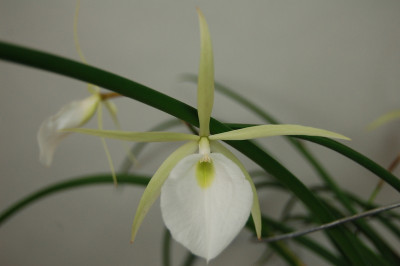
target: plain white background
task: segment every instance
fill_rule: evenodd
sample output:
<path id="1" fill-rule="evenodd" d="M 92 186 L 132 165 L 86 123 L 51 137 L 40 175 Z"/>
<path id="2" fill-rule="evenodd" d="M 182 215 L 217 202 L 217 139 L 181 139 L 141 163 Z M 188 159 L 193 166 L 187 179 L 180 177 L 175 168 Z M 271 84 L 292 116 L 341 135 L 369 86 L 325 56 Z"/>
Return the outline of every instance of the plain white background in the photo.
<path id="1" fill-rule="evenodd" d="M 216 79 L 257 103 L 283 122 L 318 127 L 342 133 L 352 138 L 348 145 L 386 167 L 400 151 L 400 120 L 370 132 L 365 130 L 366 125 L 383 113 L 400 108 L 399 92 L 400 86 L 400 2 L 393 0 L 318 1 L 314 0 L 292 1 L 190 1 L 144 1 L 130 0 L 106 1 L 82 0 L 79 33 L 82 48 L 90 64 L 134 80 L 194 106 L 196 102 L 195 85 L 178 81 L 181 73 L 197 73 L 199 50 L 199 38 L 196 5 L 202 9 L 208 21 L 214 45 Z M 0 265 L 161 265 L 161 242 L 164 230 L 157 201 L 149 213 L 133 245 L 129 244 L 131 222 L 143 188 L 103 186 L 81 188 L 52 196 L 30 206 L 8 220 L 0 229 Z M 68 78 L 7 62 L 0 61 L 0 210 L 42 187 L 68 178 L 109 171 L 100 141 L 93 137 L 74 135 L 66 139 L 56 152 L 53 165 L 49 169 L 40 164 L 36 135 L 40 123 L 70 101 L 88 96 L 85 84 Z M 75 1 L 23 0 L 18 1 L 0 0 L 0 39 L 78 60 L 73 41 L 73 21 Z M 341 186 L 365 198 L 369 195 L 377 181 L 376 177 L 352 162 L 333 152 L 312 144 L 307 144 Z M 128 99 L 116 99 L 120 121 L 125 130 L 145 131 L 170 117 L 162 112 Z M 321 184 L 318 177 L 297 152 L 280 137 L 274 137 L 260 142 L 307 185 Z M 263 245 L 252 242 L 251 234 L 245 229 L 227 250 L 209 265 L 252 265 L 266 249 Z M 217 93 L 213 116 L 227 122 L 262 123 L 256 116 Z M 150 175 L 177 144 L 151 144 L 139 158 L 138 173 Z M 277 218 L 287 197 L 269 189 L 259 193 L 263 212 Z M 114 141 L 108 141 L 115 164 L 120 164 L 130 143 Z M 399 194 L 386 185 L 376 201 L 382 204 L 399 201 Z M 173 265 L 179 265 L 187 251 L 174 242 Z M 306 263 L 322 265 L 318 259 L 294 246 Z M 249 170 L 258 169 L 242 156 Z M 112 123 L 106 118 L 105 127 L 112 129 Z M 93 120 L 87 127 L 97 127 Z M 281 263 L 275 259 L 269 265 Z M 196 265 L 206 265 L 200 259 Z"/>

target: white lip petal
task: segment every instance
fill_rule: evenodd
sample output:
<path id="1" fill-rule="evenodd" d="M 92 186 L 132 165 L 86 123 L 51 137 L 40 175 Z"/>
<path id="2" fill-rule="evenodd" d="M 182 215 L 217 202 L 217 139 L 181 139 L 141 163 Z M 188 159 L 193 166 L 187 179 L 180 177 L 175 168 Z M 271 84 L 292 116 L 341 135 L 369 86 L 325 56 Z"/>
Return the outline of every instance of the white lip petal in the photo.
<path id="1" fill-rule="evenodd" d="M 71 128 L 78 127 L 87 122 L 93 115 L 100 100 L 99 95 L 93 95 L 80 101 L 74 101 L 66 105 L 56 114 L 46 119 L 41 125 L 37 135 L 40 151 L 40 162 L 47 166 L 51 164 L 54 152 L 60 141 L 71 133 L 67 132 L 60 132 L 60 130 Z"/>
<path id="2" fill-rule="evenodd" d="M 213 163 L 215 175 L 210 185 L 206 187 L 201 187 L 196 179 L 196 166 L 203 156 L 199 154 L 189 155 L 180 161 L 171 172 L 161 191 L 161 209 L 164 222 L 174 238 L 193 253 L 208 260 L 213 259 L 228 246 L 244 226 L 249 216 L 252 205 L 253 194 L 249 183 L 238 166 L 222 154 L 211 152 L 210 157 Z"/>
<path id="3" fill-rule="evenodd" d="M 188 142 L 176 150 L 164 161 L 156 172 L 151 179 L 143 193 L 136 211 L 135 217 L 132 225 L 132 229 L 131 242 L 133 242 L 136 236 L 138 230 L 142 222 L 148 211 L 160 194 L 162 186 L 168 177 L 171 170 L 184 158 L 188 155 L 196 151 L 197 147 L 197 142 Z"/>

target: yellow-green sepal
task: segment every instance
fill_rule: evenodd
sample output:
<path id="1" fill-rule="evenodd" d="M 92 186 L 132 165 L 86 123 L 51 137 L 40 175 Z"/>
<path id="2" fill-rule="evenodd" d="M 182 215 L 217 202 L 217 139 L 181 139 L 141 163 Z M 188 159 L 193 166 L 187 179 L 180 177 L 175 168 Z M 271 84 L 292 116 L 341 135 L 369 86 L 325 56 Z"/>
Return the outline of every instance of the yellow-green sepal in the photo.
<path id="1" fill-rule="evenodd" d="M 108 100 L 103 100 L 103 102 L 102 102 L 106 108 L 110 115 L 112 119 L 114 124 L 117 128 L 118 129 L 120 129 L 120 124 L 118 118 L 118 111 L 116 105 L 112 102 Z"/>
<path id="2" fill-rule="evenodd" d="M 133 242 L 140 226 L 149 209 L 159 196 L 161 192 L 161 188 L 168 176 L 171 171 L 176 165 L 177 163 L 187 156 L 194 153 L 198 148 L 198 142 L 194 141 L 185 144 L 180 147 L 176 150 L 166 159 L 155 173 L 144 191 L 138 206 L 133 223 L 132 228 L 131 242 Z"/>
<path id="3" fill-rule="evenodd" d="M 197 100 L 198 104 L 198 112 L 200 127 L 200 136 L 208 136 L 210 132 L 209 127 L 210 118 L 213 106 L 214 98 L 214 75 L 213 52 L 211 40 L 209 31 L 207 23 L 203 14 L 199 8 L 197 8 L 200 26 L 201 48 L 200 60 L 198 78 Z"/>
<path id="4" fill-rule="evenodd" d="M 387 113 L 379 117 L 370 124 L 368 125 L 368 129 L 371 130 L 376 129 L 376 128 L 385 124 L 392 121 L 400 118 L 400 110 L 396 110 Z"/>
<path id="5" fill-rule="evenodd" d="M 284 124 L 282 125 L 263 125 L 244 128 L 213 135 L 208 138 L 211 140 L 242 140 L 260 138 L 273 136 L 286 135 L 300 135 L 313 136 L 333 138 L 339 139 L 350 140 L 349 138 L 341 134 L 321 129 L 316 128 L 297 125 Z"/>
<path id="6" fill-rule="evenodd" d="M 257 193 L 256 188 L 252 179 L 242 163 L 240 161 L 232 152 L 220 143 L 216 141 L 211 141 L 213 142 L 210 142 L 212 152 L 217 152 L 222 154 L 239 166 L 239 167 L 245 176 L 246 179 L 250 184 L 253 194 L 253 201 L 251 211 L 252 218 L 254 223 L 257 237 L 259 239 L 261 238 L 262 228 L 261 216 L 261 212 Z"/>
<path id="7" fill-rule="evenodd" d="M 101 137 L 130 141 L 139 142 L 161 142 L 184 141 L 199 141 L 199 136 L 191 134 L 170 132 L 130 132 L 110 130 L 99 130 L 83 128 L 74 128 L 72 129 L 67 129 L 64 131 L 80 133 Z"/>

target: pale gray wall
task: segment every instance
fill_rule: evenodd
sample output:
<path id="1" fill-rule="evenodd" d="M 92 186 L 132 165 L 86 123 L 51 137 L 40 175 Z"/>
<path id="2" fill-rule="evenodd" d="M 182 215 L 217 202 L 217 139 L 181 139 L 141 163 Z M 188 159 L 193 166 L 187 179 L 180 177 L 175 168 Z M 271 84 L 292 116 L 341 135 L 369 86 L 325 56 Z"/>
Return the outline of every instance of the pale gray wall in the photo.
<path id="1" fill-rule="evenodd" d="M 214 1 L 150 1 L 122 0 L 114 1 L 84 0 L 81 6 L 79 32 L 82 47 L 90 64 L 135 80 L 195 106 L 195 85 L 178 82 L 178 75 L 184 72 L 196 73 L 199 53 L 198 23 L 194 7 L 199 6 L 207 17 L 214 44 L 216 78 L 264 107 L 284 123 L 293 123 L 319 127 L 342 133 L 354 139 L 347 144 L 386 166 L 400 152 L 400 121 L 391 123 L 373 132 L 365 132 L 365 126 L 381 114 L 400 107 L 399 91 L 400 87 L 400 2 L 395 0 L 287 1 Z M 160 265 L 163 228 L 158 203 L 150 212 L 140 230 L 135 245 L 129 245 L 131 222 L 143 188 L 102 186 L 79 189 L 53 196 L 25 209 L 0 228 L 0 265 Z M 58 111 L 65 103 L 87 96 L 86 84 L 71 79 L 2 61 L 0 65 L 0 211 L 25 195 L 46 185 L 70 178 L 109 170 L 100 141 L 96 138 L 75 135 L 63 142 L 56 153 L 52 167 L 46 168 L 39 164 L 36 132 L 42 120 Z M 0 39 L 43 50 L 74 59 L 78 59 L 73 43 L 72 25 L 75 1 L 25 0 L 0 0 Z M 375 176 L 333 152 L 310 144 L 311 148 L 341 185 L 366 198 L 378 180 Z M 170 116 L 131 100 L 120 99 L 115 101 L 119 108 L 123 129 L 144 131 Z M 250 234 L 245 230 L 231 246 L 209 265 L 251 265 L 264 250 L 263 246 L 251 242 Z M 319 184 L 316 175 L 298 154 L 281 138 L 275 137 L 262 142 L 306 184 Z M 258 118 L 217 94 L 213 115 L 223 121 L 262 123 Z M 140 159 L 141 167 L 138 172 L 151 174 L 176 145 L 152 144 Z M 260 196 L 263 211 L 277 215 L 285 197 L 266 190 Z M 123 160 L 126 143 L 108 141 L 116 166 Z M 399 201 L 399 195 L 386 186 L 378 199 L 381 204 Z M 177 264 L 186 251 L 175 243 L 174 258 Z M 307 263 L 318 263 L 309 253 L 300 252 Z M 250 170 L 257 168 L 244 159 Z M 106 128 L 113 128 L 108 118 Z M 88 127 L 97 127 L 92 121 Z M 206 265 L 203 260 L 196 265 Z"/>

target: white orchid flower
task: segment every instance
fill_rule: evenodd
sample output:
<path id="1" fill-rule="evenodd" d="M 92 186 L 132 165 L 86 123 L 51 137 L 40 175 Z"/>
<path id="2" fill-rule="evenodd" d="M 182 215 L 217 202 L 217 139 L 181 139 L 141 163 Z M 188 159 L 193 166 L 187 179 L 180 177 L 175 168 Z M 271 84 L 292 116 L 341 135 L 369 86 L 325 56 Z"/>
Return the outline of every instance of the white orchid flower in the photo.
<path id="1" fill-rule="evenodd" d="M 174 239 L 190 250 L 194 254 L 204 258 L 208 261 L 214 258 L 226 248 L 242 229 L 251 213 L 255 226 L 257 237 L 261 238 L 261 214 L 256 190 L 251 178 L 242 164 L 219 140 L 242 140 L 281 135 L 305 135 L 349 139 L 345 136 L 325 130 L 296 125 L 262 125 L 211 135 L 209 127 L 214 95 L 214 82 L 213 55 L 210 36 L 206 21 L 202 13 L 198 9 L 201 37 L 201 52 L 198 79 L 198 113 L 200 126 L 199 135 L 168 132 L 135 132 L 107 131 L 87 129 L 74 129 L 70 131 L 98 136 L 138 142 L 155 142 L 188 141 L 169 156 L 156 171 L 145 190 L 137 208 L 132 228 L 132 242 L 134 240 L 138 230 L 146 214 L 157 198 L 161 195 L 161 211 L 164 222 Z"/>
<path id="2" fill-rule="evenodd" d="M 112 98 L 122 96 L 114 92 L 108 93 L 101 93 L 100 88 L 91 84 L 87 84 L 87 88 L 91 96 L 81 100 L 74 101 L 66 105 L 56 114 L 46 119 L 40 126 L 37 136 L 40 152 L 40 162 L 47 166 L 51 165 L 55 151 L 61 141 L 71 133 L 64 130 L 84 126 L 94 115 L 97 111 L 98 117 L 98 126 L 101 130 L 103 126 L 102 117 L 102 109 L 100 103 L 104 105 L 110 114 L 115 125 L 119 128 L 119 124 L 117 116 L 117 107 L 108 99 Z M 80 2 L 81 1 L 77 0 L 74 21 L 74 40 L 77 52 L 81 61 L 87 65 L 87 62 L 83 53 L 80 47 L 78 35 L 78 21 Z M 103 147 L 106 154 L 113 177 L 114 183 L 116 184 L 116 178 L 112 160 L 106 143 L 103 138 L 102 140 Z M 133 161 L 135 156 L 131 155 L 131 157 Z"/>
<path id="3" fill-rule="evenodd" d="M 46 119 L 41 125 L 37 135 L 40 151 L 40 162 L 47 166 L 51 165 L 54 153 L 61 140 L 68 136 L 71 132 L 60 131 L 66 129 L 80 127 L 90 120 L 94 114 L 101 99 L 99 94 L 94 94 L 82 100 L 72 102 L 66 105 L 56 114 Z"/>
<path id="4" fill-rule="evenodd" d="M 98 125 L 99 129 L 102 129 L 102 108 L 100 104 L 103 104 L 107 109 L 117 127 L 119 127 L 117 116 L 117 110 L 115 105 L 110 101 L 108 99 L 121 96 L 116 93 L 100 93 L 100 88 L 99 88 L 88 83 L 88 90 L 92 95 L 82 100 L 76 100 L 62 107 L 59 112 L 43 121 L 38 132 L 37 137 L 40 153 L 40 162 L 46 166 L 50 166 L 53 159 L 55 150 L 63 139 L 72 133 L 65 130 L 67 130 L 82 126 L 88 122 L 97 113 L 98 115 Z M 104 139 L 101 140 L 112 172 L 114 183 L 116 184 L 117 182 L 111 157 Z"/>
<path id="5" fill-rule="evenodd" d="M 83 126 L 93 117 L 96 112 L 100 112 L 99 103 L 101 103 L 105 105 L 116 124 L 118 124 L 116 116 L 117 111 L 115 105 L 107 99 L 120 96 L 119 94 L 113 93 L 100 93 L 100 88 L 88 85 L 90 91 L 92 95 L 82 100 L 75 100 L 62 107 L 59 112 L 43 121 L 39 129 L 37 136 L 40 152 L 40 162 L 47 166 L 51 165 L 55 151 L 61 141 L 66 137 L 72 133 L 65 130 Z M 99 127 L 101 127 L 101 123 L 99 123 Z M 101 114 L 99 116 L 101 121 Z"/>

